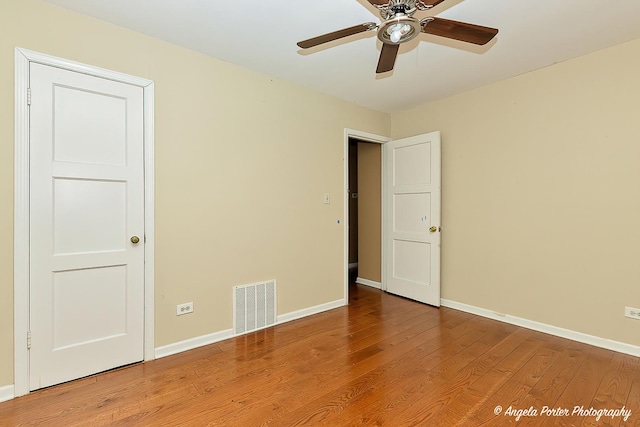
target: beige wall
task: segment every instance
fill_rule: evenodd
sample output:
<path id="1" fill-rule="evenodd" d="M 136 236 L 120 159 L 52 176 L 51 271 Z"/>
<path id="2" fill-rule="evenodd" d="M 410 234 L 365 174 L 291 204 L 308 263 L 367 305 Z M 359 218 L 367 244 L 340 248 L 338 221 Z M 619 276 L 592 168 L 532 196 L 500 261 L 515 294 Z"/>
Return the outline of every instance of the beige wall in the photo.
<path id="1" fill-rule="evenodd" d="M 262 75 L 35 0 L 7 0 L 0 3 L 0 200 L 5 207 L 0 211 L 0 386 L 13 383 L 13 101 L 14 47 L 20 47 L 154 80 L 156 96 L 156 343 L 157 347 L 232 327 L 232 286 L 273 278 L 278 280 L 278 312 L 286 313 L 343 298 L 343 168 L 344 128 L 351 128 L 382 135 L 389 135 L 389 116 L 329 97 Z M 195 309 L 194 315 L 175 317 L 175 305 L 193 300 Z M 322 204 L 322 193 L 332 194 L 332 204 Z"/>
<path id="2" fill-rule="evenodd" d="M 376 282 L 381 282 L 381 151 L 382 144 L 359 142 L 357 158 L 358 182 L 358 277 Z"/>
<path id="3" fill-rule="evenodd" d="M 392 115 L 392 138 L 398 138 L 436 130 L 442 131 L 443 162 L 442 249 L 442 297 L 464 303 L 634 345 L 640 345 L 640 322 L 623 317 L 624 306 L 640 307 L 640 83 L 640 39 L 628 43 L 413 109 Z"/>

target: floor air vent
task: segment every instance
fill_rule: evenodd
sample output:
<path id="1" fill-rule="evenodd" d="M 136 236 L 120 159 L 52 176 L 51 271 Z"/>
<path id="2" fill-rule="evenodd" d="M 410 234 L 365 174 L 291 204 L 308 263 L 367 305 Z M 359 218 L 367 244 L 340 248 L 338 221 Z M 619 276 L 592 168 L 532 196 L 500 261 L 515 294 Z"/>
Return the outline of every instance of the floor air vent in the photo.
<path id="1" fill-rule="evenodd" d="M 241 334 L 261 329 L 275 324 L 276 318 L 276 280 L 269 281 L 234 287 L 234 334 Z"/>

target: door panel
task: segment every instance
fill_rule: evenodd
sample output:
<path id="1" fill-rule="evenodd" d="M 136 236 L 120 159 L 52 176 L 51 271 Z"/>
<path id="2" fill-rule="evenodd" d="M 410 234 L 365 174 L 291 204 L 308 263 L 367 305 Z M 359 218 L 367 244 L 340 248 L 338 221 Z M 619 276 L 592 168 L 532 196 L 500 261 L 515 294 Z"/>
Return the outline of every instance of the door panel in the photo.
<path id="1" fill-rule="evenodd" d="M 396 186 L 423 184 L 431 184 L 431 147 L 430 143 L 421 143 L 404 145 L 399 139 L 398 144 L 394 144 L 393 153 L 393 158 L 394 166 L 400 166 L 393 168 L 393 185 Z"/>
<path id="2" fill-rule="evenodd" d="M 124 166 L 126 162 L 127 134 L 126 121 L 122 120 L 126 116 L 127 100 L 122 98 L 77 88 L 61 86 L 53 86 L 54 106 L 56 113 L 54 119 L 54 160 L 86 164 L 100 164 L 118 166 Z M 78 127 L 77 123 L 84 123 Z"/>
<path id="3" fill-rule="evenodd" d="M 393 244 L 394 244 L 393 252 L 394 256 L 393 274 L 395 278 L 403 281 L 417 283 L 430 284 L 430 266 L 428 262 L 423 261 L 430 258 L 431 245 L 413 241 L 396 239 Z"/>
<path id="4" fill-rule="evenodd" d="M 394 225 L 394 232 L 399 233 L 411 233 L 417 235 L 426 234 L 424 227 L 425 216 L 415 216 L 413 212 L 430 212 L 431 199 L 431 193 L 406 193 L 404 194 L 395 194 L 393 203 Z"/>
<path id="5" fill-rule="evenodd" d="M 81 253 L 125 250 L 127 189 L 127 183 L 120 181 L 89 180 L 58 178 L 53 177 L 53 207 L 54 255 L 61 255 L 67 253 Z"/>
<path id="6" fill-rule="evenodd" d="M 386 193 L 385 246 L 385 285 L 387 291 L 436 306 L 440 304 L 440 138 L 437 132 L 385 143 L 385 189 Z"/>
<path id="7" fill-rule="evenodd" d="M 53 351 L 58 351 L 68 347 L 77 346 L 126 334 L 126 266 L 111 266 L 110 267 L 61 271 L 55 271 L 53 279 L 53 320 L 52 324 L 53 344 Z M 86 321 L 93 318 L 108 319 L 110 321 L 98 323 Z"/>
<path id="8" fill-rule="evenodd" d="M 142 360 L 144 334 L 144 215 L 143 128 L 143 92 L 140 87 L 33 63 L 30 67 L 30 84 L 32 95 L 30 110 L 30 221 L 31 237 L 30 270 L 30 326 L 32 341 L 30 352 L 30 389 L 33 390 Z M 140 236 L 140 243 L 134 245 L 129 238 L 134 235 Z"/>

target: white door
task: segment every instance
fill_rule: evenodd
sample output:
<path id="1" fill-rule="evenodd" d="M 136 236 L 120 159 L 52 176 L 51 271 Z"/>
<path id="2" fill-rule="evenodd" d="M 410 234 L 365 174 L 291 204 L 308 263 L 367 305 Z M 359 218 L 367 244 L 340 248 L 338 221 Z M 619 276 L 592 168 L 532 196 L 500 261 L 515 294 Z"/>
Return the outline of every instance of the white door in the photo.
<path id="1" fill-rule="evenodd" d="M 30 67 L 31 106 L 30 111 L 30 320 L 31 344 L 29 358 L 30 390 L 37 389 L 142 360 L 144 339 L 144 219 L 143 130 L 143 88 L 48 66 L 32 63 Z"/>
<path id="2" fill-rule="evenodd" d="M 385 285 L 388 292 L 436 306 L 440 306 L 440 209 L 441 201 L 440 168 L 441 156 L 439 131 L 389 142 L 384 145 L 385 179 L 385 222 L 384 226 L 385 248 Z"/>

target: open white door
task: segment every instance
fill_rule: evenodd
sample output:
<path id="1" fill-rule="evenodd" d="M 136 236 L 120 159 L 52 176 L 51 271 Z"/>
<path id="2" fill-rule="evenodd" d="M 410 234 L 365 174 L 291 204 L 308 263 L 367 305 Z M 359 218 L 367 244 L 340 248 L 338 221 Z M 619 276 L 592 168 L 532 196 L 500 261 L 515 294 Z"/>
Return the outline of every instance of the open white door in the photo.
<path id="1" fill-rule="evenodd" d="M 143 89 L 137 86 L 39 64 L 30 63 L 31 106 L 30 195 L 30 389 L 33 390 L 138 361 L 143 359 L 144 331 L 144 150 Z"/>
<path id="2" fill-rule="evenodd" d="M 384 286 L 388 292 L 436 306 L 440 306 L 440 241 L 441 165 L 440 132 L 434 132 L 426 134 L 389 142 L 384 145 L 385 218 L 384 223 Z"/>

